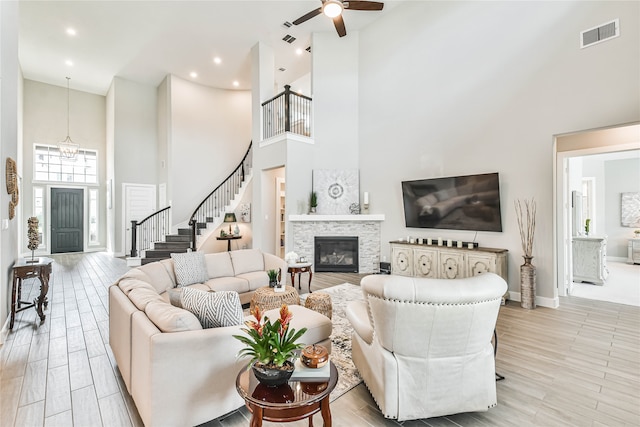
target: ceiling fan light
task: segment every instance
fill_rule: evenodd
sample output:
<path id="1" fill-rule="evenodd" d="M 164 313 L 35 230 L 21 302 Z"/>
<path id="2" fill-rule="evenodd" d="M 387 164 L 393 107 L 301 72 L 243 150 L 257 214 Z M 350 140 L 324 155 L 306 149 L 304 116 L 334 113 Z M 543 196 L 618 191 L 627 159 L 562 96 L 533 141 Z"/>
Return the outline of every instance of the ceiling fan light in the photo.
<path id="1" fill-rule="evenodd" d="M 323 13 L 327 16 L 331 18 L 335 18 L 341 14 L 343 10 L 343 5 L 341 1 L 335 0 L 327 0 L 323 6 Z"/>

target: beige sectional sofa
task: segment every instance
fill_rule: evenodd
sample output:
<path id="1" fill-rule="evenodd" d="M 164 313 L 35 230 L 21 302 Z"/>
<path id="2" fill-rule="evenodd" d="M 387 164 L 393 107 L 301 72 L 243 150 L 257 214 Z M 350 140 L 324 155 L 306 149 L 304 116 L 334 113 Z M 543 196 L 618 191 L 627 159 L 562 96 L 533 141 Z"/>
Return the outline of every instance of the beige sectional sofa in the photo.
<path id="1" fill-rule="evenodd" d="M 236 357 L 242 344 L 231 335 L 242 334 L 241 325 L 204 329 L 196 316 L 189 311 L 171 304 L 169 294 L 177 285 L 174 262 L 170 259 L 152 263 L 131 269 L 109 288 L 109 342 L 124 382 L 135 403 L 145 426 L 192 426 L 214 419 L 242 406 L 244 402 L 235 389 L 235 377 L 247 362 Z M 276 256 L 251 249 L 204 255 L 208 279 L 188 286 L 202 290 L 237 291 L 242 302 L 249 302 L 255 289 L 268 285 L 267 269 L 280 268 L 286 274 L 286 263 Z M 331 321 L 322 315 L 298 305 L 289 307 L 293 314 L 291 326 L 297 329 L 304 327 L 309 328 L 300 341 L 306 344 L 320 343 L 330 348 Z M 278 309 L 266 313 L 270 318 L 277 319 Z"/>

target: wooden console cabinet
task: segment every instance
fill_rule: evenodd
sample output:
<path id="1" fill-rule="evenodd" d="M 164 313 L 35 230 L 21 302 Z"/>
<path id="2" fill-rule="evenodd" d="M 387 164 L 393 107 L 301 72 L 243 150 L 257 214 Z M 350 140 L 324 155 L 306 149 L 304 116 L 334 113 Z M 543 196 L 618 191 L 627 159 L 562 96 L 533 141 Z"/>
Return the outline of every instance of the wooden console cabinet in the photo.
<path id="1" fill-rule="evenodd" d="M 391 270 L 392 274 L 417 277 L 440 278 L 451 279 L 475 276 L 487 272 L 497 273 L 508 282 L 507 267 L 507 249 L 483 248 L 479 247 L 472 249 L 391 241 Z M 508 300 L 508 291 L 504 298 Z"/>
<path id="2" fill-rule="evenodd" d="M 573 245 L 572 256 L 573 254 L 573 281 L 579 282 L 580 281 L 601 285 L 606 281 L 608 274 L 608 270 L 606 266 L 606 238 L 600 237 L 575 236 L 572 241 Z"/>

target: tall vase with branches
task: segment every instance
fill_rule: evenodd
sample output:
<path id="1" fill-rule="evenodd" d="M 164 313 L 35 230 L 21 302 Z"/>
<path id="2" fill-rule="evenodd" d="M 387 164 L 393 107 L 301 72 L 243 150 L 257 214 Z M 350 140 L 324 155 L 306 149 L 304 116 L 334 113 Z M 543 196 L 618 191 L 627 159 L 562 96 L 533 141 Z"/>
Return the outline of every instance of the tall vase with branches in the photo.
<path id="1" fill-rule="evenodd" d="M 536 204 L 533 198 L 529 200 L 520 201 L 518 198 L 515 202 L 516 217 L 517 219 L 525 263 L 520 267 L 521 291 L 521 307 L 529 309 L 535 308 L 536 280 L 536 269 L 531 262 L 533 258 L 532 254 L 536 223 Z"/>

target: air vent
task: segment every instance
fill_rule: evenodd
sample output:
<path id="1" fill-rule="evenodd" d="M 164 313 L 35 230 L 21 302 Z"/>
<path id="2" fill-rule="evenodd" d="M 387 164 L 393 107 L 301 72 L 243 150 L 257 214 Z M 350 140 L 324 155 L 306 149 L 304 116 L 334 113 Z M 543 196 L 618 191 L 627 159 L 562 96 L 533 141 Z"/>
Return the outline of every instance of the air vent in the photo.
<path id="1" fill-rule="evenodd" d="M 581 32 L 580 35 L 580 47 L 583 48 L 597 44 L 610 39 L 620 36 L 619 19 L 615 19 L 615 20 L 602 24 L 598 26 Z"/>
<path id="2" fill-rule="evenodd" d="M 296 38 L 288 34 L 284 36 L 282 40 L 290 44 L 294 42 L 296 39 Z"/>
<path id="3" fill-rule="evenodd" d="M 282 27 L 289 28 L 293 25 L 291 22 L 285 21 L 282 25 L 284 26 Z"/>

